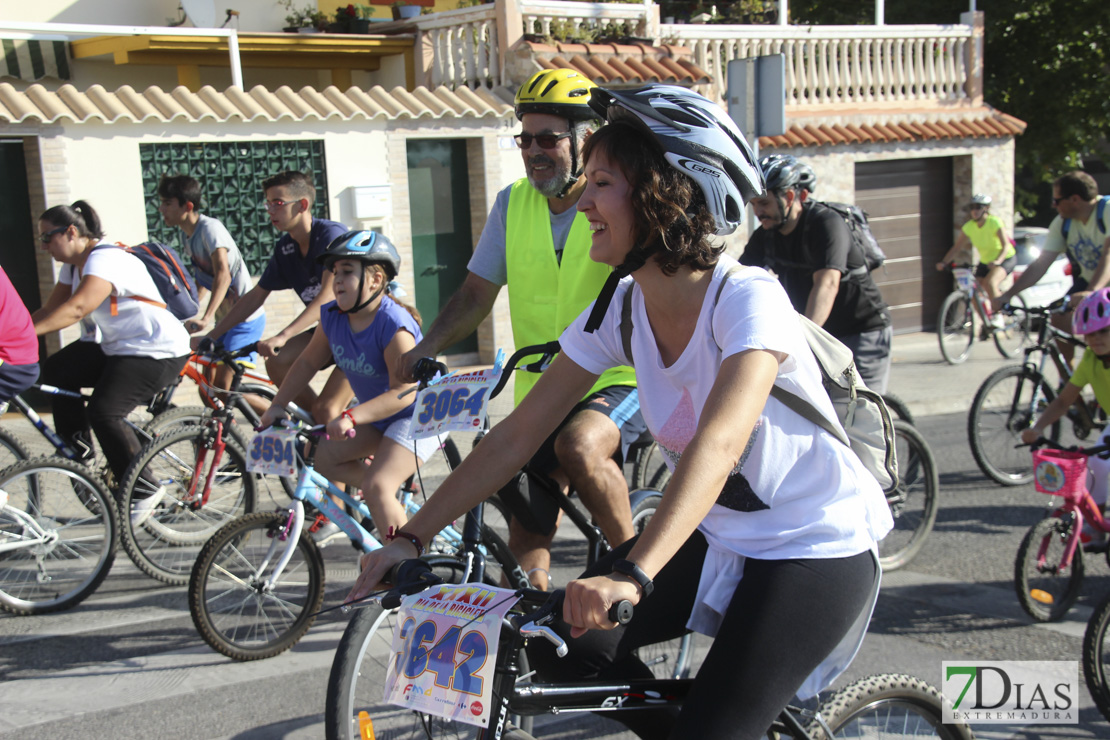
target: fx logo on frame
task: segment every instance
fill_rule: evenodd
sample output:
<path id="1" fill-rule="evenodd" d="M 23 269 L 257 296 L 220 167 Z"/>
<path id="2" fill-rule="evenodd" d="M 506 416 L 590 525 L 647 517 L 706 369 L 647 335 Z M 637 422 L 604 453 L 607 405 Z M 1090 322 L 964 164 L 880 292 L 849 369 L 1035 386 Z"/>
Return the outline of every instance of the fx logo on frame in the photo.
<path id="1" fill-rule="evenodd" d="M 944 661 L 942 665 L 942 691 L 946 700 L 944 722 L 1007 724 L 1078 724 L 1078 700 L 1079 670 L 1077 661 Z"/>

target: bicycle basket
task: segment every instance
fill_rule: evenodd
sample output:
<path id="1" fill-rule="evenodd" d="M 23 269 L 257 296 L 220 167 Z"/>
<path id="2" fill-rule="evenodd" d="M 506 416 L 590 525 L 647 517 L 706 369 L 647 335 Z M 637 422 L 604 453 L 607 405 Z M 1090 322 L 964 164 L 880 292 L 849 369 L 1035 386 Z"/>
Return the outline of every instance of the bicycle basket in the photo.
<path id="1" fill-rule="evenodd" d="M 1042 493 L 1069 497 L 1080 493 L 1085 489 L 1087 463 L 1085 454 L 1070 451 L 1049 449 L 1040 449 L 1033 452 L 1034 474 L 1035 489 Z"/>
<path id="2" fill-rule="evenodd" d="M 968 268 L 956 268 L 952 270 L 958 287 L 962 290 L 972 290 L 974 283 L 974 275 L 972 270 Z"/>

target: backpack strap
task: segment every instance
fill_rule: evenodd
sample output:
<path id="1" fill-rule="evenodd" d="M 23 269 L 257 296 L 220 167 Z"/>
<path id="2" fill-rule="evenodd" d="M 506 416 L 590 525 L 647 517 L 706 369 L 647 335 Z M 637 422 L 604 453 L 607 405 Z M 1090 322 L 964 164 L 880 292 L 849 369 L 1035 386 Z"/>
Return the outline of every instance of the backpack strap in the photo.
<path id="1" fill-rule="evenodd" d="M 770 395 L 796 413 L 820 427 L 838 439 L 847 446 L 851 446 L 845 431 L 841 428 L 831 423 L 828 418 L 810 403 L 801 397 L 774 384 Z"/>
<path id="2" fill-rule="evenodd" d="M 1110 201 L 1110 195 L 1100 196 L 1097 204 L 1096 215 L 1096 224 L 1100 232 L 1104 234 L 1108 232 L 1103 219 L 1107 202 Z M 1070 230 L 1071 222 L 1071 218 L 1065 218 L 1062 223 L 1062 235 L 1065 241 L 1065 250 L 1066 248 L 1066 240 Z"/>

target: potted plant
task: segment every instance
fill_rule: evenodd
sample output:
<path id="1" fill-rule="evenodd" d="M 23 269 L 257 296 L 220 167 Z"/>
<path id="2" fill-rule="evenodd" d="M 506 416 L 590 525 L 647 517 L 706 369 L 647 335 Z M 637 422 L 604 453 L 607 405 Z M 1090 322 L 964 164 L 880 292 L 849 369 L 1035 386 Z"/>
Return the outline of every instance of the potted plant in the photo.
<path id="1" fill-rule="evenodd" d="M 335 15 L 336 21 L 334 25 L 337 32 L 343 33 L 364 34 L 369 33 L 371 21 L 372 10 L 368 5 L 354 4 L 349 4 L 344 7 L 338 7 Z"/>
<path id="2" fill-rule="evenodd" d="M 422 12 L 422 6 L 409 4 L 406 0 L 396 0 L 391 7 L 394 20 L 406 20 L 418 17 Z"/>
<path id="3" fill-rule="evenodd" d="M 283 29 L 287 32 L 304 33 L 314 33 L 326 27 L 328 22 L 327 16 L 311 5 L 306 5 L 300 8 L 295 7 L 294 0 L 281 0 L 278 4 L 285 8 L 288 12 L 285 19 L 287 26 Z"/>

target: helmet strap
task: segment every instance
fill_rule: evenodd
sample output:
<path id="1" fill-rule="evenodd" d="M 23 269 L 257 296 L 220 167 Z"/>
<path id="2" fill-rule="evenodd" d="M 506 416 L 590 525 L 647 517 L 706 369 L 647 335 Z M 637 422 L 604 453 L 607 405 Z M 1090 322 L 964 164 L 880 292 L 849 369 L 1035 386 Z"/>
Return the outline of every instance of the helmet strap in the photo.
<path id="1" fill-rule="evenodd" d="M 625 262 L 615 268 L 606 280 L 594 303 L 593 307 L 584 328 L 586 333 L 594 333 L 600 326 L 620 280 L 642 267 L 655 249 L 651 247 L 644 248 L 642 247 L 633 249 L 626 257 Z"/>
<path id="2" fill-rule="evenodd" d="M 578 163 L 577 131 L 576 130 L 574 120 L 568 119 L 570 136 L 571 156 L 571 175 L 567 182 L 556 196 L 556 199 L 561 199 L 565 197 L 578 181 L 582 173 Z"/>
<path id="3" fill-rule="evenodd" d="M 337 304 L 330 310 L 335 310 L 342 314 L 351 314 L 356 313 L 374 302 L 388 286 L 388 280 L 383 279 L 382 283 L 376 291 L 368 298 L 364 301 L 357 304 L 348 310 L 342 310 Z M 363 290 L 365 283 L 365 276 L 369 269 L 369 264 L 364 266 L 360 279 L 358 291 L 358 295 L 362 295 Z"/>

